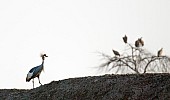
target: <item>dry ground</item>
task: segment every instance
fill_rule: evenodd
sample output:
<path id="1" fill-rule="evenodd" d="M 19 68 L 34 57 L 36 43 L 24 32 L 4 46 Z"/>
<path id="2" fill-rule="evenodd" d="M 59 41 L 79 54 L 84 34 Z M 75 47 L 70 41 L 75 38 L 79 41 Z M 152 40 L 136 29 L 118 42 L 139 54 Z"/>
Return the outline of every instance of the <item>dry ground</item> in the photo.
<path id="1" fill-rule="evenodd" d="M 146 74 L 138 75 L 134 74 L 131 74 L 127 75 L 111 75 L 97 76 L 93 76 L 78 78 L 73 78 L 57 81 L 52 81 L 51 83 L 47 84 L 44 85 L 37 88 L 28 90 L 18 89 L 1 89 L 0 92 L 0 100 L 170 100 L 170 74 Z"/>

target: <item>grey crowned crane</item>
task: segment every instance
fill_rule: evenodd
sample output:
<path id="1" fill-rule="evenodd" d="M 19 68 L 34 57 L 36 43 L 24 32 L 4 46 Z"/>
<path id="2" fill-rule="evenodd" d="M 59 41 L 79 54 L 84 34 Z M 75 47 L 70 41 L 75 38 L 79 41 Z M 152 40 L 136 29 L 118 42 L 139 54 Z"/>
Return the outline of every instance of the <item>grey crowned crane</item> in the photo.
<path id="1" fill-rule="evenodd" d="M 162 56 L 163 50 L 163 48 L 162 48 L 158 51 L 157 55 L 158 57 Z"/>
<path id="2" fill-rule="evenodd" d="M 126 35 L 123 37 L 124 44 L 125 43 L 126 44 L 127 43 L 127 39 L 128 39 Z"/>
<path id="3" fill-rule="evenodd" d="M 42 85 L 40 81 L 39 77 L 44 67 L 44 63 L 45 57 L 49 57 L 45 54 L 41 54 L 42 60 L 42 64 L 38 66 L 32 68 L 28 73 L 26 78 L 26 82 L 28 82 L 32 79 L 33 79 L 32 83 L 33 81 L 33 89 L 34 87 L 34 78 L 36 78 L 37 77 L 39 81 L 39 85 L 40 83 Z"/>

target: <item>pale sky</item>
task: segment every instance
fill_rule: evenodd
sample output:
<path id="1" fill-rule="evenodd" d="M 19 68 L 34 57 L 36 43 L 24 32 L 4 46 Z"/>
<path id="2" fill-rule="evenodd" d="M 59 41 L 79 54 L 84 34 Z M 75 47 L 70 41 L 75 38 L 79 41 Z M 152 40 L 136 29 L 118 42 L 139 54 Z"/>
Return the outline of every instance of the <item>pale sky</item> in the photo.
<path id="1" fill-rule="evenodd" d="M 170 6 L 170 0 L 27 0 L 0 0 L 0 50 L 1 54 L 0 59 L 0 89 L 9 88 L 11 89 L 16 88 L 28 89 L 32 88 L 32 81 L 26 83 L 26 75 L 31 68 L 41 64 L 40 54 L 43 50 L 49 57 L 45 59 L 45 72 L 42 72 L 40 78 L 42 84 L 47 84 L 54 80 L 56 81 L 69 78 L 89 76 L 100 75 L 104 73 L 97 73 L 97 69 L 94 68 L 100 64 L 100 57 L 94 52 L 98 51 L 112 55 L 112 48 L 115 48 L 121 52 L 123 52 L 125 46 L 122 40 L 122 36 L 127 35 L 130 43 L 133 43 L 137 38 L 142 37 L 145 42 L 145 48 L 156 54 L 158 50 L 162 47 L 164 48 L 164 54 L 170 55 Z M 37 77 L 35 80 L 35 87 L 39 86 Z"/>

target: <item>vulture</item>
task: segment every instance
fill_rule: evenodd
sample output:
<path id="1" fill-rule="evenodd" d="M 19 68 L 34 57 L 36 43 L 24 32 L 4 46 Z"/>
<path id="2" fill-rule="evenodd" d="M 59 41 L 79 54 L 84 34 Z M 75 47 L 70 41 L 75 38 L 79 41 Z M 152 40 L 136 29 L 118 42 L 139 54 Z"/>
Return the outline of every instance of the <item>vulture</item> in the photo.
<path id="1" fill-rule="evenodd" d="M 162 48 L 158 51 L 157 55 L 158 57 L 162 56 L 163 50 L 163 48 Z"/>
<path id="2" fill-rule="evenodd" d="M 113 52 L 116 56 L 120 56 L 119 52 L 115 50 L 112 50 Z"/>
<path id="3" fill-rule="evenodd" d="M 127 38 L 126 34 L 123 38 L 124 43 L 126 44 L 127 42 Z"/>
<path id="4" fill-rule="evenodd" d="M 135 46 L 138 47 L 139 47 L 139 42 L 140 44 L 139 39 L 135 41 Z"/>
<path id="5" fill-rule="evenodd" d="M 144 46 L 144 41 L 142 39 L 142 37 L 138 39 L 139 42 L 141 46 Z"/>

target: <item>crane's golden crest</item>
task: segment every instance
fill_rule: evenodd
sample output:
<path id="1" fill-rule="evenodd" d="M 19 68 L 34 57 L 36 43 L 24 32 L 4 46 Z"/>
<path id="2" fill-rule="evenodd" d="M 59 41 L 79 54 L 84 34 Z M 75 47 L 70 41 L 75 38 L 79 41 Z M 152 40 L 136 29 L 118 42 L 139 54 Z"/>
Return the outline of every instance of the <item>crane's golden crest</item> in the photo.
<path id="1" fill-rule="evenodd" d="M 42 52 L 44 53 L 40 53 L 40 57 L 45 57 L 43 56 L 48 57 L 46 54 L 47 53 Z"/>
<path id="2" fill-rule="evenodd" d="M 43 57 L 45 53 L 40 53 L 40 57 Z"/>

